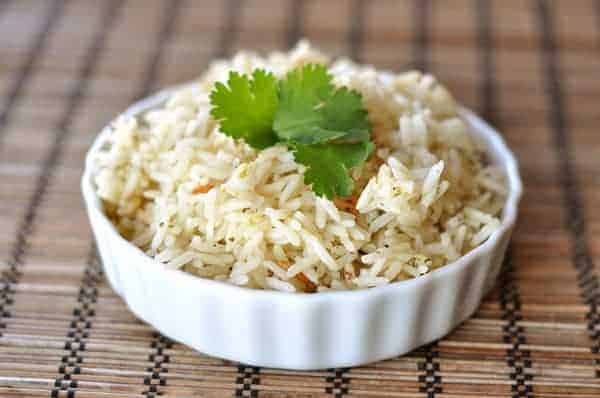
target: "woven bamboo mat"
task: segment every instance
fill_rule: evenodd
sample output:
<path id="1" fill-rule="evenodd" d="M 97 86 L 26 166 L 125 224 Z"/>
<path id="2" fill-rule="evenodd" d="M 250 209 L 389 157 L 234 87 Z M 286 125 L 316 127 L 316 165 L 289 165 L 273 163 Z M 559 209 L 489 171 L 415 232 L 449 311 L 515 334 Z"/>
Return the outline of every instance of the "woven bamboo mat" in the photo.
<path id="1" fill-rule="evenodd" d="M 600 292 L 597 275 L 600 267 L 600 79 L 600 1 L 479 1 L 475 0 L 437 1 L 313 1 L 0 0 L 0 269 L 0 397 L 118 397 L 131 396 L 224 397 L 229 396 L 298 397 L 600 397 Z M 520 159 L 526 190 L 510 254 L 496 289 L 488 296 L 475 316 L 445 338 L 405 356 L 363 367 L 312 372 L 294 372 L 244 366 L 201 355 L 156 334 L 150 327 L 136 320 L 106 283 L 95 258 L 78 186 L 84 154 L 99 128 L 133 100 L 163 86 L 193 78 L 215 57 L 226 56 L 243 47 L 264 50 L 287 48 L 304 35 L 327 51 L 396 70 L 416 67 L 433 72 L 448 85 L 457 98 L 499 127 Z"/>

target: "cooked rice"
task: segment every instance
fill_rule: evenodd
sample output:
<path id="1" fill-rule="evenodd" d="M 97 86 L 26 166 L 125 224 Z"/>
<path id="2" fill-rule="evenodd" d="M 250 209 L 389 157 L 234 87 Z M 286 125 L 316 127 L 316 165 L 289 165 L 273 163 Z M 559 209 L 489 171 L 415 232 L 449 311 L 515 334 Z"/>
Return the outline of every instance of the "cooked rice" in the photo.
<path id="1" fill-rule="evenodd" d="M 364 166 L 351 171 L 357 187 L 353 196 L 332 201 L 316 196 L 303 181 L 304 166 L 296 163 L 292 154 L 283 145 L 257 151 L 218 132 L 218 124 L 209 116 L 209 94 L 216 81 L 225 81 L 230 70 L 249 74 L 254 68 L 266 68 L 281 78 L 288 70 L 306 63 L 328 63 L 328 58 L 303 41 L 289 53 L 275 53 L 265 58 L 250 52 L 238 53 L 232 60 L 215 62 L 199 81 L 174 93 L 165 105 L 136 118 L 123 118 L 114 123 L 107 147 L 98 157 L 95 182 L 106 212 L 122 235 L 168 268 L 184 270 L 193 274 L 252 288 L 273 289 L 289 292 L 366 288 L 419 276 L 455 260 L 483 242 L 500 226 L 499 216 L 507 195 L 504 177 L 499 168 L 486 164 L 481 145 L 470 136 L 468 127 L 457 114 L 457 106 L 447 90 L 432 77 L 415 71 L 394 75 L 342 59 L 329 65 L 336 84 L 348 86 L 361 92 L 372 123 L 377 150 Z"/>

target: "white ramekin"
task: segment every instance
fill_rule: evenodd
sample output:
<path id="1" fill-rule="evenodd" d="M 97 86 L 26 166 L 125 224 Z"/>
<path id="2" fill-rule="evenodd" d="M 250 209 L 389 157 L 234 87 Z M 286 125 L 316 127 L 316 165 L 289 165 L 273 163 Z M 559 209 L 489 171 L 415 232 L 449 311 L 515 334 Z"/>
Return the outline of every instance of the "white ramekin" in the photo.
<path id="1" fill-rule="evenodd" d="M 355 366 L 400 355 L 444 336 L 476 310 L 483 296 L 492 287 L 499 272 L 517 215 L 517 208 L 522 189 L 516 160 L 498 133 L 469 110 L 461 110 L 462 116 L 485 145 L 491 161 L 501 166 L 508 177 L 509 194 L 503 213 L 501 226 L 487 241 L 458 260 L 421 277 L 366 290 L 301 294 L 253 290 L 194 276 L 178 270 L 169 270 L 120 236 L 103 212 L 101 202 L 95 192 L 92 179 L 95 155 L 103 146 L 109 133 L 108 128 L 102 131 L 87 154 L 82 189 L 91 225 L 109 282 L 135 315 L 153 326 L 166 336 L 206 354 L 251 365 L 293 369 L 314 369 Z M 136 115 L 162 104 L 171 93 L 171 88 L 132 105 L 123 115 Z"/>

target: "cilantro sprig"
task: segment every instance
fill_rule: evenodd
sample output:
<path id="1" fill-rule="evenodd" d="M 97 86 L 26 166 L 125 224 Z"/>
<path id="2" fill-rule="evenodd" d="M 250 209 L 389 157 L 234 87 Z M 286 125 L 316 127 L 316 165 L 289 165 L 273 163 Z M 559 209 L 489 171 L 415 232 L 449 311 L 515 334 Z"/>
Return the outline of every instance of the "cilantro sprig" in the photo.
<path id="1" fill-rule="evenodd" d="M 344 87 L 335 88 L 325 65 L 308 64 L 291 71 L 279 82 L 273 74 L 260 69 L 255 70 L 250 77 L 230 71 L 227 84 L 217 83 L 210 96 L 211 114 L 220 124 L 220 130 L 225 134 L 237 139 L 242 139 L 254 148 L 261 149 L 280 143 L 286 145 L 293 151 L 296 161 L 307 167 L 304 178 L 316 194 L 331 199 L 337 196 L 348 196 L 352 194 L 354 183 L 349 174 L 349 170 L 364 163 L 375 147 L 369 139 L 371 127 L 367 113 L 363 106 L 361 93 Z"/>

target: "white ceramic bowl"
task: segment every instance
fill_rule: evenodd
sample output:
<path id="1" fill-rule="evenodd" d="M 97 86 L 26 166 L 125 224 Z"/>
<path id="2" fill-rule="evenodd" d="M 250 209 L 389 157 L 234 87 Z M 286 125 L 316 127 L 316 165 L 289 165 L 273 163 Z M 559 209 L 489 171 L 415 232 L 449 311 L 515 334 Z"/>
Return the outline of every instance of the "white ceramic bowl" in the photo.
<path id="1" fill-rule="evenodd" d="M 313 369 L 355 366 L 400 355 L 444 336 L 476 310 L 483 296 L 492 287 L 499 272 L 517 215 L 517 208 L 522 189 L 516 160 L 496 131 L 468 110 L 461 110 L 462 116 L 472 128 L 474 134 L 482 139 L 492 162 L 501 165 L 508 178 L 509 194 L 503 213 L 501 227 L 484 243 L 456 261 L 421 277 L 365 290 L 300 294 L 248 289 L 197 277 L 178 270 L 169 270 L 120 236 L 103 211 L 92 182 L 95 155 L 102 147 L 109 133 L 107 128 L 99 135 L 87 155 L 85 171 L 82 178 L 82 189 L 93 231 L 109 282 L 137 317 L 152 325 L 164 335 L 206 354 L 252 365 L 294 369 Z M 132 105 L 124 114 L 135 115 L 162 104 L 171 93 L 171 88 Z"/>

